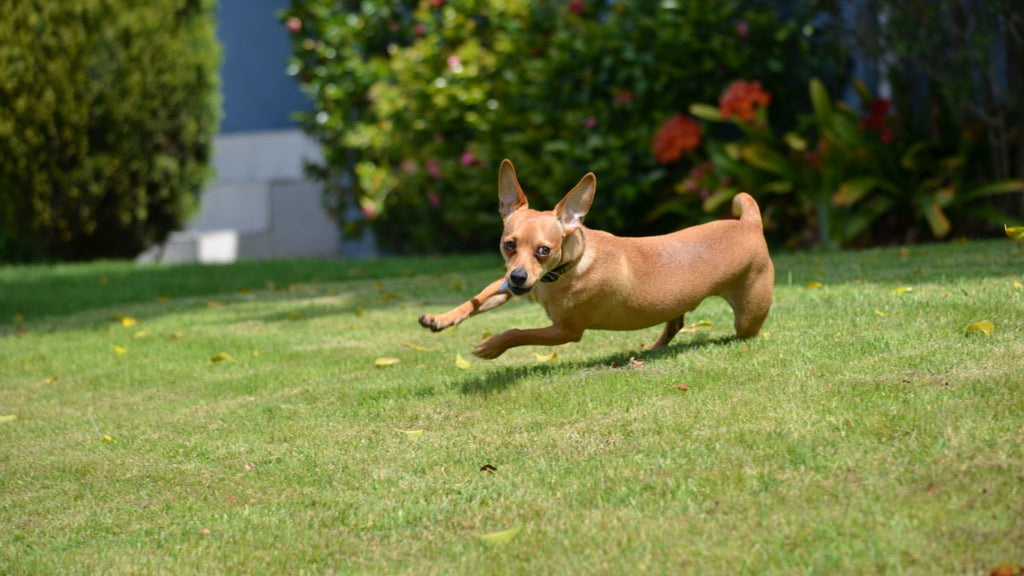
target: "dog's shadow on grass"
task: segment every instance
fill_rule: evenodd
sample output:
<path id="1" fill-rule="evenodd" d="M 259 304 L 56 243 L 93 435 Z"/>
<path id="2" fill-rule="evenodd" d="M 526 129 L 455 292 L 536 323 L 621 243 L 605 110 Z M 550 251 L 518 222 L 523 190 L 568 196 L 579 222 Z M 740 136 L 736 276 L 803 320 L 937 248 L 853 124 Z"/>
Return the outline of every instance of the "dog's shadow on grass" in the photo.
<path id="1" fill-rule="evenodd" d="M 635 360 L 655 360 L 678 356 L 704 348 L 728 345 L 739 340 L 735 335 L 711 338 L 698 337 L 688 342 L 679 342 L 654 350 L 647 349 L 619 352 L 575 363 L 550 363 L 526 364 L 498 370 L 492 370 L 481 376 L 464 380 L 458 386 L 463 394 L 487 395 L 502 392 L 528 377 L 557 377 L 561 374 L 581 369 L 603 368 L 610 371 L 619 370 L 636 370 Z"/>

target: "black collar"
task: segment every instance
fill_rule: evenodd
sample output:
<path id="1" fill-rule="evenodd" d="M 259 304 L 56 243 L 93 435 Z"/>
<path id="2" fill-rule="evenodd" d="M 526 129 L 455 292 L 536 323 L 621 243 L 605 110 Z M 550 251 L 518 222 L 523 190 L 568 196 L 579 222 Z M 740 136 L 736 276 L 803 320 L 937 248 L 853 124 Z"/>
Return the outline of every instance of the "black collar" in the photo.
<path id="1" fill-rule="evenodd" d="M 566 272 L 579 263 L 582 258 L 585 248 L 586 242 L 582 227 L 579 229 L 582 246 L 578 257 L 572 260 L 559 265 L 545 274 L 540 280 L 541 282 L 552 283 L 557 281 Z"/>

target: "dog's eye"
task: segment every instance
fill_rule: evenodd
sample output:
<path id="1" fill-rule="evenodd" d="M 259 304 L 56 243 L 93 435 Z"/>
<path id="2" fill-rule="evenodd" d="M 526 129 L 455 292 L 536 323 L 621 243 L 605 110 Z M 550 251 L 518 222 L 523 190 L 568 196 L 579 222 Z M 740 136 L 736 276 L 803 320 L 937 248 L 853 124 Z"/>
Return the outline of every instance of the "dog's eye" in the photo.
<path id="1" fill-rule="evenodd" d="M 537 249 L 536 253 L 538 257 L 542 257 L 543 258 L 549 256 L 550 252 L 550 248 L 546 246 L 541 246 Z"/>
<path id="2" fill-rule="evenodd" d="M 503 244 L 503 248 L 506 253 L 512 254 L 516 252 L 516 243 L 513 241 L 507 241 Z"/>

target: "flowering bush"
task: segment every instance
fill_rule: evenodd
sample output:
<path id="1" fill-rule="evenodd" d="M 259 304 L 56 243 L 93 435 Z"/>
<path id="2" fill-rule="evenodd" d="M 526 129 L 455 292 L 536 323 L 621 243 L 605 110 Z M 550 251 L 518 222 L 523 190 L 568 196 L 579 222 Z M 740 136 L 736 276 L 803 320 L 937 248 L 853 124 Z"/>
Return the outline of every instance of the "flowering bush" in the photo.
<path id="1" fill-rule="evenodd" d="M 706 211 L 716 211 L 741 189 L 757 194 L 766 214 L 768 233 L 777 241 L 792 245 L 816 244 L 831 248 L 860 243 L 911 242 L 926 230 L 935 238 L 947 237 L 954 228 L 949 212 L 963 221 L 968 216 L 987 217 L 997 224 L 1004 218 L 977 201 L 984 197 L 1022 190 L 1024 186 L 1018 179 L 980 185 L 969 179 L 966 167 L 975 144 L 969 132 L 951 145 L 919 138 L 901 127 L 900 118 L 891 113 L 891 102 L 871 96 L 861 84 L 856 85 L 866 113 L 860 115 L 846 105 L 832 103 L 822 82 L 813 79 L 809 91 L 813 113 L 802 116 L 794 129 L 780 135 L 765 121 L 771 97 L 758 83 L 739 80 L 727 86 L 717 108 L 699 103 L 690 107 L 691 113 L 711 124 L 727 124 L 738 129 L 738 137 L 730 140 L 706 139 L 702 145 L 710 161 L 695 165 L 676 187 L 683 196 L 698 193 Z"/>
<path id="2" fill-rule="evenodd" d="M 314 112 L 299 115 L 306 129 L 324 145 L 324 162 L 309 171 L 324 182 L 328 201 L 341 216 L 357 204 L 385 244 L 398 251 L 485 250 L 494 242 L 497 167 L 505 156 L 512 159 L 535 206 L 550 207 L 588 171 L 597 172 L 600 192 L 589 219 L 621 234 L 641 234 L 673 230 L 706 218 L 697 199 L 676 195 L 675 186 L 701 157 L 694 152 L 703 137 L 698 123 L 680 111 L 680 103 L 711 100 L 728 80 L 740 75 L 759 79 L 764 85 L 747 87 L 755 107 L 769 91 L 775 96 L 774 121 L 792 122 L 806 99 L 804 85 L 813 74 L 831 74 L 841 84 L 846 62 L 831 33 L 810 23 L 825 21 L 820 11 L 798 12 L 784 21 L 771 6 L 754 0 L 732 2 L 652 0 L 607 3 L 589 0 L 522 2 L 511 0 L 348 0 L 295 0 L 280 18 L 293 39 L 294 57 L 289 68 L 314 103 Z"/>

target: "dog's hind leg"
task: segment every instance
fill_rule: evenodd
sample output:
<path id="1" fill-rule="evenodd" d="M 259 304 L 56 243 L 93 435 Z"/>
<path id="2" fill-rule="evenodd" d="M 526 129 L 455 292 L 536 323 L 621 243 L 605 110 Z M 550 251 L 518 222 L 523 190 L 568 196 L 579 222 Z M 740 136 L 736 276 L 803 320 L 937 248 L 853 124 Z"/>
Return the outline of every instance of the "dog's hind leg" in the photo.
<path id="1" fill-rule="evenodd" d="M 667 322 L 661 334 L 651 348 L 653 350 L 667 345 L 684 326 L 684 314 Z"/>

